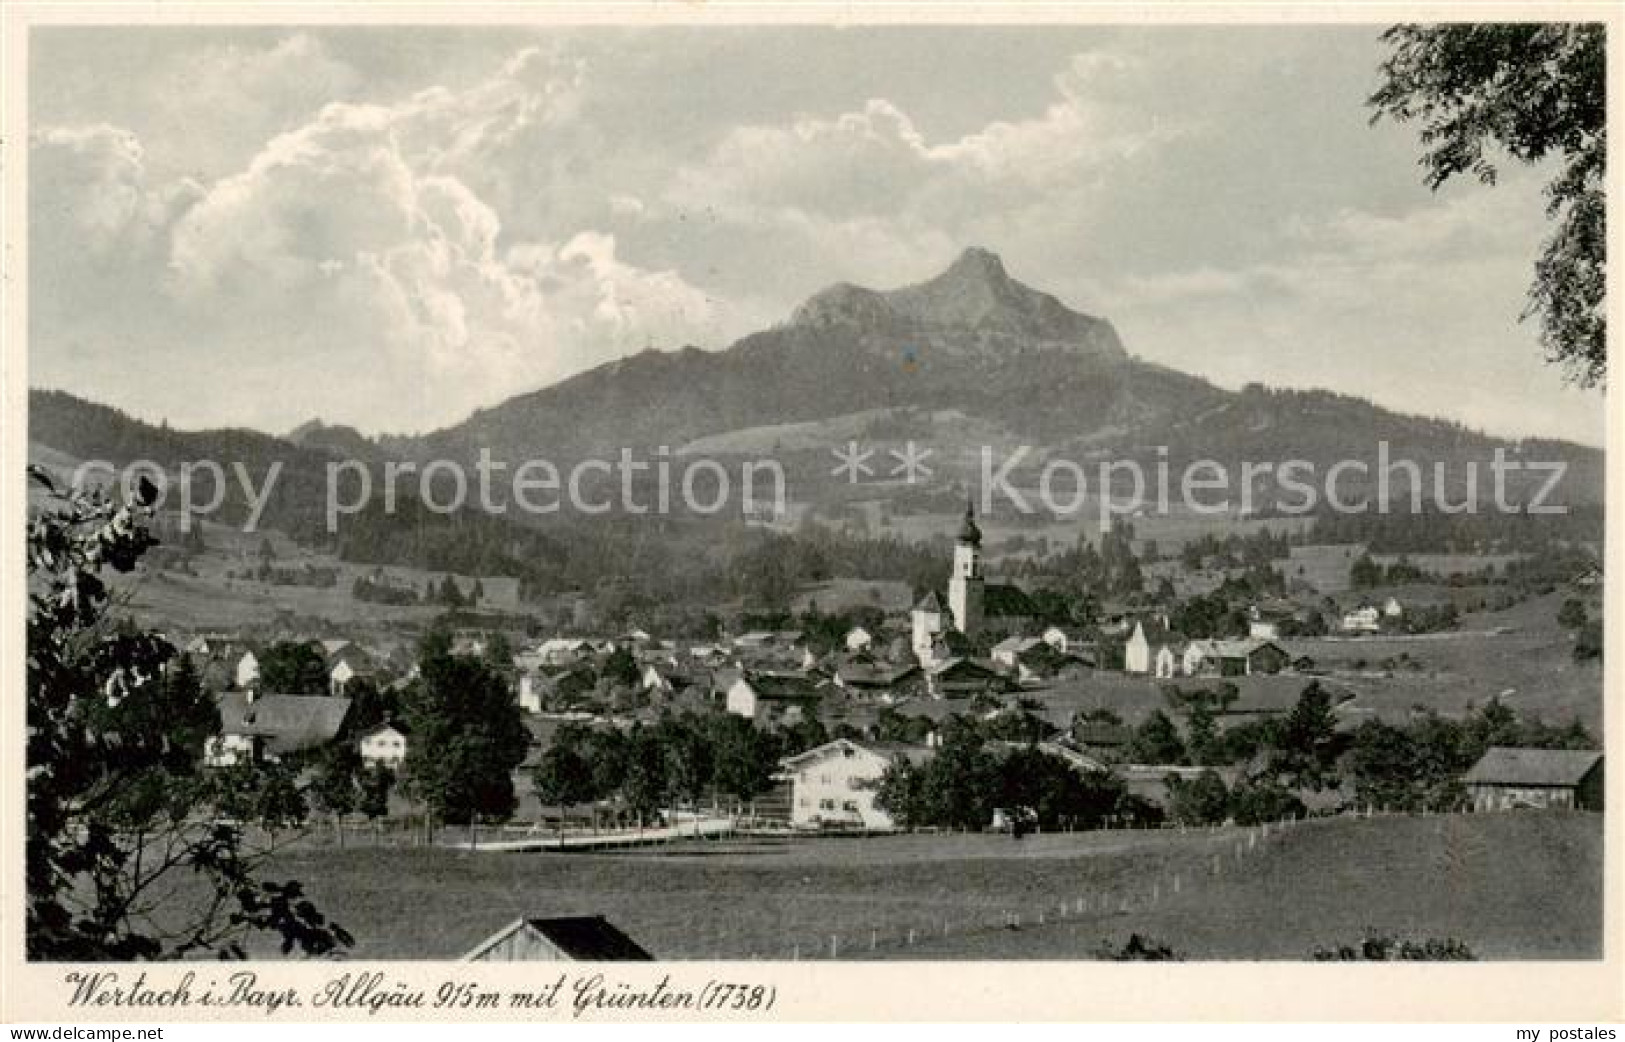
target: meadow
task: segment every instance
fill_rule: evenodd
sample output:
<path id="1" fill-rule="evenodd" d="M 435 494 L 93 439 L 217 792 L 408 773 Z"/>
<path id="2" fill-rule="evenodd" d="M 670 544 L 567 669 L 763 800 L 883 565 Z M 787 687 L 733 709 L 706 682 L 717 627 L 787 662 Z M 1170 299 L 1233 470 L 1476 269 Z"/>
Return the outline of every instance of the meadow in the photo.
<path id="1" fill-rule="evenodd" d="M 1123 944 L 1132 932 L 1151 937 L 1194 960 L 1305 959 L 1317 948 L 1359 942 L 1368 928 L 1406 938 L 1459 938 L 1481 958 L 1595 958 L 1601 949 L 1602 820 L 1594 814 L 1314 819 L 1264 836 L 1235 828 L 1043 835 L 1016 841 L 1000 835 L 922 835 L 841 839 L 763 838 L 691 843 L 617 854 L 504 854 L 429 847 L 325 849 L 313 846 L 281 855 L 273 871 L 302 880 L 316 901 L 357 936 L 354 958 L 452 960 L 514 918 L 601 913 L 663 959 L 804 959 L 837 956 L 852 959 L 1080 959 Z"/>

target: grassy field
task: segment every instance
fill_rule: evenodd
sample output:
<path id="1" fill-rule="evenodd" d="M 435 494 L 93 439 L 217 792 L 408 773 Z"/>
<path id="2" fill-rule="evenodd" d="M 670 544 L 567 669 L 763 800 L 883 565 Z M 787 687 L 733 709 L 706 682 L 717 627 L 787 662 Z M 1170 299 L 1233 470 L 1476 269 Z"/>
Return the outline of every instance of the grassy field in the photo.
<path id="1" fill-rule="evenodd" d="M 1082 959 L 1137 932 L 1170 944 L 1192 959 L 1302 959 L 1318 947 L 1359 941 L 1367 927 L 1408 937 L 1455 937 L 1484 958 L 1588 958 L 1601 950 L 1601 817 L 1575 814 L 1320 820 L 1279 831 L 1247 848 L 1247 830 L 1131 832 L 1038 836 L 1016 842 L 1001 836 L 912 836 L 854 839 L 728 841 L 621 854 L 492 854 L 428 848 L 310 849 L 284 855 L 275 870 L 302 880 L 320 905 L 357 935 L 356 958 L 452 959 L 517 916 L 604 914 L 662 959 L 828 957 L 833 934 L 840 958 Z"/>
<path id="2" fill-rule="evenodd" d="M 1603 671 L 1599 662 L 1575 663 L 1571 637 L 1554 622 L 1564 593 L 1531 599 L 1508 610 L 1462 616 L 1462 631 L 1423 636 L 1285 640 L 1281 642 L 1293 655 L 1309 655 L 1334 691 L 1356 696 L 1343 709 L 1353 723 L 1372 716 L 1400 722 L 1416 709 L 1431 709 L 1443 715 L 1459 716 L 1497 697 L 1521 714 L 1559 725 L 1577 719 L 1601 740 Z M 1062 718 L 1077 710 L 1110 709 L 1128 722 L 1137 722 L 1154 709 L 1167 707 L 1160 688 L 1170 682 L 1190 689 L 1216 682 L 1210 678 L 1177 677 L 1170 681 L 1103 671 L 1082 679 L 1029 692 Z M 1288 710 L 1313 677 L 1296 675 L 1225 678 L 1239 689 L 1238 710 Z"/>

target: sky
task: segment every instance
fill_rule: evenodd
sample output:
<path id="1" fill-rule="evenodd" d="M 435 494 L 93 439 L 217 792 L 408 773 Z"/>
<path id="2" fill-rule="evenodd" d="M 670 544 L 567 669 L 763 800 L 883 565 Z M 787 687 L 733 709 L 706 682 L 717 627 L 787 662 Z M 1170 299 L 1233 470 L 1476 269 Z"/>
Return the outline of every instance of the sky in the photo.
<path id="1" fill-rule="evenodd" d="M 998 252 L 1013 277 L 1114 323 L 1130 353 L 1219 383 L 1326 388 L 1510 437 L 1553 436 L 1603 444 L 1603 395 L 1567 387 L 1520 312 L 1546 226 L 1541 187 L 1550 170 L 1507 167 L 1499 184 L 1422 185 L 1415 128 L 1370 122 L 1364 100 L 1378 84 L 1379 27 L 797 27 L 615 28 L 37 27 L 30 37 L 30 379 L 180 427 L 247 426 L 280 433 L 315 417 L 375 434 L 428 432 L 509 397 L 645 349 L 716 348 L 784 320 L 805 297 L 838 280 L 883 289 L 927 279 L 972 244 Z"/>

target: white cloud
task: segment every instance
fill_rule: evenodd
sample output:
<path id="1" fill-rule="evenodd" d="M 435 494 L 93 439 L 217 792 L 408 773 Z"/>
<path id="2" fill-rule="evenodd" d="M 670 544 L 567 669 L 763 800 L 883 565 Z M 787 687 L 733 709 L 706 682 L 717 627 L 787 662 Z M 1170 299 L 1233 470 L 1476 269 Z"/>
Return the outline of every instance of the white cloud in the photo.
<path id="1" fill-rule="evenodd" d="M 454 172 L 555 120 L 568 119 L 569 101 L 538 52 L 526 50 L 470 91 L 424 90 L 398 105 L 328 104 L 308 122 L 267 141 L 240 172 L 187 192 L 150 187 L 136 136 L 113 127 L 49 128 L 35 140 L 36 177 L 48 178 L 72 227 L 57 226 L 45 237 L 65 274 L 85 270 L 86 257 L 139 258 L 122 276 L 139 282 L 156 336 L 178 332 L 210 347 L 202 367 L 225 376 L 217 414 L 196 420 L 286 427 L 315 412 L 376 428 L 423 428 L 457 421 L 472 409 L 645 346 L 714 341 L 723 307 L 670 271 L 647 271 L 619 256 L 614 235 L 579 227 L 559 242 L 506 242 L 499 210 Z M 288 392 L 245 402 L 228 388 L 277 385 L 280 372 Z M 111 328 L 92 325 L 73 336 L 103 343 L 103 364 L 113 363 Z M 55 212 L 49 204 L 36 208 L 36 220 Z M 139 322 L 119 330 L 135 336 Z"/>

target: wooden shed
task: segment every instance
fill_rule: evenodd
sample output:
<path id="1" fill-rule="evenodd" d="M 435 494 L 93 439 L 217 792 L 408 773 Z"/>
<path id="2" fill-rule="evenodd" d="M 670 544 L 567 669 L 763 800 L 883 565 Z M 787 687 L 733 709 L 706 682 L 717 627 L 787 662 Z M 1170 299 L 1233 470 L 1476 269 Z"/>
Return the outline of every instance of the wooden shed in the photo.
<path id="1" fill-rule="evenodd" d="M 1599 751 L 1491 747 L 1463 778 L 1476 811 L 1561 808 L 1599 811 L 1603 809 L 1603 754 Z"/>
<path id="2" fill-rule="evenodd" d="M 654 961 L 654 957 L 624 933 L 601 916 L 519 918 L 470 950 L 460 961 L 466 962 L 481 961 L 503 962 L 520 961 Z"/>

